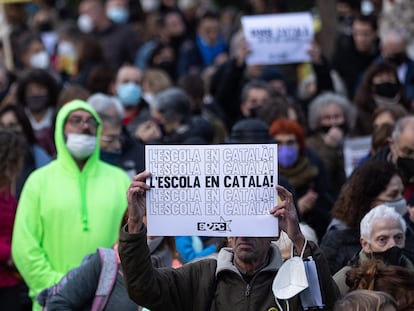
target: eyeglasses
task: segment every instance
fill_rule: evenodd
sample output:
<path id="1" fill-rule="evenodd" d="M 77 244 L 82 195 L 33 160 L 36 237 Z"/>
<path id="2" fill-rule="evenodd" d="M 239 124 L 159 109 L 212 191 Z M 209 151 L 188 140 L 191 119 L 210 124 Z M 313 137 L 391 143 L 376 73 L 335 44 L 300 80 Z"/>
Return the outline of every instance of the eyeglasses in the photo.
<path id="1" fill-rule="evenodd" d="M 101 138 L 102 141 L 108 143 L 108 144 L 112 144 L 116 142 L 119 142 L 121 145 L 124 141 L 124 138 L 122 136 L 118 135 L 102 135 Z"/>
<path id="2" fill-rule="evenodd" d="M 76 116 L 73 116 L 69 118 L 68 117 L 67 121 L 69 124 L 77 128 L 83 128 L 81 127 L 85 124 L 90 128 L 96 130 L 99 124 L 94 118 L 91 118 L 84 120 L 80 117 Z"/>

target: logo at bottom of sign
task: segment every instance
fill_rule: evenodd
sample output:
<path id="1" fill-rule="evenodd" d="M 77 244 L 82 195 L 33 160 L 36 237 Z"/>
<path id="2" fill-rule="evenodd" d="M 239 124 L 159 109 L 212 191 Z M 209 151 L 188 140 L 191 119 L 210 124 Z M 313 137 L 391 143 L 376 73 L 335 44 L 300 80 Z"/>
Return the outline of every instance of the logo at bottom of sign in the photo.
<path id="1" fill-rule="evenodd" d="M 200 231 L 206 231 L 225 232 L 231 232 L 231 230 L 230 226 L 231 220 L 226 220 L 222 217 L 220 217 L 220 221 L 212 222 L 197 222 L 197 230 Z"/>

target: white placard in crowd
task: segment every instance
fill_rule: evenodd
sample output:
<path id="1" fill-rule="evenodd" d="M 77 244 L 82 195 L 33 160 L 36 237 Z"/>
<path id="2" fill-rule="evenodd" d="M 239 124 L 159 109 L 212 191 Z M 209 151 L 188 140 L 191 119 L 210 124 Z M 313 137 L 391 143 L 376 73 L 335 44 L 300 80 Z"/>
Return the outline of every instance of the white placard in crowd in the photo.
<path id="1" fill-rule="evenodd" d="M 275 14 L 263 15 L 243 16 L 241 19 L 244 35 L 251 51 L 246 60 L 247 64 L 252 65 L 284 64 L 308 62 L 311 59 L 307 52 L 314 37 L 312 17 L 310 13 L 297 13 Z"/>
<path id="2" fill-rule="evenodd" d="M 146 169 L 153 175 L 146 181 L 151 187 L 146 196 L 146 206 L 148 234 L 152 236 L 177 236 L 181 235 L 194 236 L 236 236 L 273 237 L 278 235 L 278 219 L 269 214 L 269 210 L 277 204 L 277 193 L 275 189 L 277 182 L 277 144 L 245 144 L 241 145 L 233 144 L 222 145 L 146 145 L 145 150 Z"/>
<path id="3" fill-rule="evenodd" d="M 369 153 L 371 145 L 371 136 L 365 136 L 363 137 L 349 138 L 345 139 L 343 153 L 344 153 L 345 169 L 346 176 L 348 177 L 352 174 L 353 170 L 357 167 L 360 160 Z"/>

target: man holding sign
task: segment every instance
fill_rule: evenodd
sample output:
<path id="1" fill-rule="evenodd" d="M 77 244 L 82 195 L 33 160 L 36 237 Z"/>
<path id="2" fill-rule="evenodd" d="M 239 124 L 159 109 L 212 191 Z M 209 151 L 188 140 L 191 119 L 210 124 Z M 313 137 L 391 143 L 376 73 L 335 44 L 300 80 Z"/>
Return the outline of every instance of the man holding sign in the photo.
<path id="1" fill-rule="evenodd" d="M 146 171 L 135 176 L 127 192 L 128 204 L 128 221 L 120 237 L 119 249 L 128 291 L 131 299 L 153 311 L 162 310 L 262 310 L 273 311 L 280 310 L 280 304 L 272 293 L 272 287 L 275 294 L 280 293 L 281 285 L 273 281 L 283 263 L 278 248 L 271 243 L 274 237 L 249 237 L 233 236 L 228 238 L 230 248 L 223 248 L 219 253 L 217 259 L 205 259 L 187 264 L 177 269 L 156 269 L 152 267 L 147 243 L 146 230 L 143 220 L 145 213 L 147 192 L 153 191 L 146 180 L 150 180 L 151 174 Z M 299 227 L 298 218 L 291 193 L 281 186 L 275 186 L 281 202 L 269 211 L 269 215 L 278 219 L 279 229 L 285 231 L 293 242 L 295 252 L 300 254 L 303 249 L 303 258 L 312 256 L 316 264 L 322 295 L 320 306 L 322 310 L 332 310 L 337 294 L 337 290 L 331 278 L 326 260 L 316 245 L 306 241 Z M 295 282 L 290 275 L 284 275 L 290 295 L 285 298 L 291 310 L 303 310 L 304 297 L 299 298 L 298 291 L 292 286 Z"/>

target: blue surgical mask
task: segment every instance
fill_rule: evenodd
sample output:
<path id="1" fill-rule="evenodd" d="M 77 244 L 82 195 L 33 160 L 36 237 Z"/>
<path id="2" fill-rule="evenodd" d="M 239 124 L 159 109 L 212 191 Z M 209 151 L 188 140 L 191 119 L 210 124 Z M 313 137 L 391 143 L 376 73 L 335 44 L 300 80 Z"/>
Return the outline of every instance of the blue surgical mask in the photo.
<path id="1" fill-rule="evenodd" d="M 297 162 L 298 158 L 298 148 L 290 146 L 283 145 L 279 145 L 281 146 L 278 146 L 278 164 L 283 168 L 288 168 L 292 166 Z"/>
<path id="2" fill-rule="evenodd" d="M 112 7 L 114 8 L 110 8 L 107 12 L 107 17 L 112 21 L 115 23 L 119 24 L 123 24 L 127 22 L 129 17 L 129 13 L 128 10 L 122 7 Z"/>
<path id="3" fill-rule="evenodd" d="M 122 84 L 117 88 L 117 93 L 120 100 L 123 105 L 129 107 L 137 106 L 139 103 L 141 96 L 142 90 L 140 86 L 135 83 L 131 82 L 126 83 Z"/>

